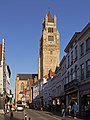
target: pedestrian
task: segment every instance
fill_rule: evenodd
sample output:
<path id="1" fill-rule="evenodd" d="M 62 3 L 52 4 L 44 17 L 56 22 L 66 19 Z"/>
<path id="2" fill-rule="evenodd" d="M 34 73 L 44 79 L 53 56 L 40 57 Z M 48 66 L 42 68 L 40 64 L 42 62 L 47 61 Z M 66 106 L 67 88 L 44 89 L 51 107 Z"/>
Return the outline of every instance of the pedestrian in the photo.
<path id="1" fill-rule="evenodd" d="M 74 119 L 77 119 L 77 114 L 79 109 L 78 106 L 77 102 L 75 102 L 72 107 L 73 115 L 74 115 Z"/>
<path id="2" fill-rule="evenodd" d="M 85 114 L 87 118 L 89 115 L 89 106 L 87 105 L 86 104 L 84 108 L 85 110 Z"/>
<path id="3" fill-rule="evenodd" d="M 61 105 L 61 113 L 64 118 L 65 116 L 65 106 L 63 102 Z"/>
<path id="4" fill-rule="evenodd" d="M 67 108 L 68 110 L 67 109 L 69 117 L 71 117 L 71 105 L 69 104 Z"/>

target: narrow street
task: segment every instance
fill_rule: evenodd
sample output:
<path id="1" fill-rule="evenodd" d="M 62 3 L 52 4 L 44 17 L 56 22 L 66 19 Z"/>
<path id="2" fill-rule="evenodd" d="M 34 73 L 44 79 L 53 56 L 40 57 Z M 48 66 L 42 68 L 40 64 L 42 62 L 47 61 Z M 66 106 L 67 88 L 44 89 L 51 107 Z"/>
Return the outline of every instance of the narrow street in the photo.
<path id="1" fill-rule="evenodd" d="M 71 117 L 61 117 L 60 115 L 56 115 L 50 112 L 45 111 L 41 111 L 32 109 L 26 109 L 23 111 L 13 111 L 13 117 L 10 117 L 10 113 L 8 113 L 5 115 L 0 114 L 0 120 L 70 120 L 75 120 Z M 85 120 L 83 119 L 75 119 L 78 120 Z M 27 117 L 26 118 L 26 119 L 25 118 L 25 113 Z"/>
<path id="2" fill-rule="evenodd" d="M 26 109 L 25 112 L 26 113 L 28 118 L 31 120 L 75 120 L 73 118 L 63 117 L 62 117 L 58 115 L 54 115 L 53 113 L 45 111 L 41 111 L 29 109 Z M 76 119 L 79 120 L 81 119 Z"/>

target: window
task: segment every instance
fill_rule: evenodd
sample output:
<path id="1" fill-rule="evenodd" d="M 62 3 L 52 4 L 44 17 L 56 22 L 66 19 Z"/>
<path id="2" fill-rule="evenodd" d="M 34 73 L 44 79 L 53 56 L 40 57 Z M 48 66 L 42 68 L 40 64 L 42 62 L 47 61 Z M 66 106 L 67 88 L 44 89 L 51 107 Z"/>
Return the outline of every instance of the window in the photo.
<path id="1" fill-rule="evenodd" d="M 86 41 L 86 52 L 90 50 L 90 39 L 89 37 Z"/>
<path id="2" fill-rule="evenodd" d="M 84 77 L 84 64 L 85 63 L 81 64 L 81 78 L 83 81 Z"/>
<path id="3" fill-rule="evenodd" d="M 53 53 L 53 51 L 50 51 L 51 56 Z"/>
<path id="4" fill-rule="evenodd" d="M 73 80 L 73 69 L 71 69 L 71 80 Z"/>
<path id="5" fill-rule="evenodd" d="M 48 28 L 48 32 L 53 33 L 53 28 Z"/>
<path id="6" fill-rule="evenodd" d="M 69 81 L 69 73 L 68 71 L 67 75 L 68 83 Z"/>
<path id="7" fill-rule="evenodd" d="M 75 67 L 75 79 L 77 79 L 77 64 Z"/>
<path id="8" fill-rule="evenodd" d="M 22 81 L 21 86 L 21 90 L 24 90 L 24 83 Z"/>
<path id="9" fill-rule="evenodd" d="M 80 47 L 81 49 L 81 56 L 84 55 L 84 43 L 82 43 Z"/>
<path id="10" fill-rule="evenodd" d="M 77 45 L 75 48 L 75 61 L 77 61 Z"/>
<path id="11" fill-rule="evenodd" d="M 48 41 L 54 41 L 54 36 L 48 36 Z"/>
<path id="12" fill-rule="evenodd" d="M 68 69 L 70 65 L 70 56 L 68 56 Z"/>
<path id="13" fill-rule="evenodd" d="M 86 76 L 87 78 L 90 77 L 90 60 L 86 61 Z"/>
<path id="14" fill-rule="evenodd" d="M 71 66 L 73 63 L 73 50 L 71 53 Z"/>

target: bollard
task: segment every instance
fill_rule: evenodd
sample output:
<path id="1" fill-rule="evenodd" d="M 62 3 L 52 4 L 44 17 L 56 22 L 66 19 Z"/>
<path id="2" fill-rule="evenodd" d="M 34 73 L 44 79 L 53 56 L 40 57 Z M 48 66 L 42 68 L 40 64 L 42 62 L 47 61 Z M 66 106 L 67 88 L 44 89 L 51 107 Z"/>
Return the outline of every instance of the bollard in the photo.
<path id="1" fill-rule="evenodd" d="M 13 112 L 11 111 L 10 117 L 13 117 Z"/>
<path id="2" fill-rule="evenodd" d="M 24 120 L 27 120 L 27 115 L 25 114 Z"/>
<path id="3" fill-rule="evenodd" d="M 30 120 L 30 116 L 29 119 L 27 120 Z"/>

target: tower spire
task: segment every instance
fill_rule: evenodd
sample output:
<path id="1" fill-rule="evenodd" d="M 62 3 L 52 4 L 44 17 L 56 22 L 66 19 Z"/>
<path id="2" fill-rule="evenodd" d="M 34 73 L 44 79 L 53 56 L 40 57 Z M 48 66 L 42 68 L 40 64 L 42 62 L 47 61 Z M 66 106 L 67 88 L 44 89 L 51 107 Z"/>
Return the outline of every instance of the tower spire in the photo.
<path id="1" fill-rule="evenodd" d="M 50 12 L 50 10 L 49 10 L 47 15 L 48 17 L 48 22 L 53 22 L 53 20 L 52 16 Z"/>

